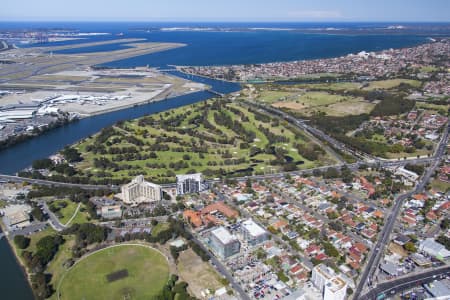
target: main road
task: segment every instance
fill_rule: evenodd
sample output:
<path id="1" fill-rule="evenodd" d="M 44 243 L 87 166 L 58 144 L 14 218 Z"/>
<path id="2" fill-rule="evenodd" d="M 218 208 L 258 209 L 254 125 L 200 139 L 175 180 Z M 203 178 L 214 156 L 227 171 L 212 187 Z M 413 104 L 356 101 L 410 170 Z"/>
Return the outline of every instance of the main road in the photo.
<path id="1" fill-rule="evenodd" d="M 355 299 L 368 299 L 360 296 L 364 288 L 371 288 L 372 284 L 372 277 L 378 266 L 382 256 L 384 255 L 384 251 L 389 241 L 390 236 L 398 216 L 401 210 L 404 200 L 417 193 L 422 192 L 428 182 L 441 162 L 441 160 L 445 153 L 446 146 L 448 142 L 449 125 L 445 127 L 442 138 L 435 153 L 433 162 L 431 164 L 427 169 L 425 174 L 421 177 L 415 188 L 411 191 L 401 195 L 397 198 L 389 216 L 387 218 L 380 237 L 371 252 L 365 268 L 360 278 L 360 280 L 353 297 Z"/>
<path id="2" fill-rule="evenodd" d="M 421 273 L 405 276 L 397 279 L 382 283 L 364 295 L 359 298 L 362 299 L 370 299 L 375 300 L 379 298 L 377 297 L 383 298 L 383 296 L 387 297 L 418 286 L 437 280 L 442 279 L 450 275 L 450 266 L 443 267 L 425 271 Z"/>

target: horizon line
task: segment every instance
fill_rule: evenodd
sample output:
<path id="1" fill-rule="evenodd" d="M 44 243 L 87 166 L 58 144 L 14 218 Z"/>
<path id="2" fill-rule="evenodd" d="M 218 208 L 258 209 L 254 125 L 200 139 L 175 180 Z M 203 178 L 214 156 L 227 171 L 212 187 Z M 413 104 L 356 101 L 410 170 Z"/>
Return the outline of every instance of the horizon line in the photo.
<path id="1" fill-rule="evenodd" d="M 56 19 L 52 20 L 42 20 L 34 19 L 36 20 L 13 19 L 11 20 L 0 20 L 0 23 L 9 23 L 13 22 L 22 23 L 39 23 L 46 22 L 51 23 L 55 22 L 64 23 L 68 23 L 72 22 L 77 23 L 223 23 L 292 23 L 298 24 L 307 23 L 339 23 L 343 24 L 354 23 L 376 23 L 380 24 L 385 23 L 422 24 L 424 23 L 435 24 L 439 23 L 444 24 L 450 24 L 450 21 L 436 21 L 426 20 L 416 21 L 408 20 L 410 21 L 388 20 L 329 20 L 315 21 L 311 20 L 307 21 L 281 20 L 210 20 L 212 21 L 204 20 L 135 20 L 61 20 Z"/>

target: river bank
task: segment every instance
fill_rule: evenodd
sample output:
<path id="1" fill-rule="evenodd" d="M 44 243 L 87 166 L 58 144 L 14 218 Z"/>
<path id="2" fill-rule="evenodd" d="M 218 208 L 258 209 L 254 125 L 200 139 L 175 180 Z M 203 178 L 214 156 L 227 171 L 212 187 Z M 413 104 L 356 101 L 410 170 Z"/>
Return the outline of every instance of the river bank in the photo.
<path id="1" fill-rule="evenodd" d="M 2 299 L 31 300 L 34 298 L 31 288 L 31 284 L 30 277 L 27 272 L 24 264 L 16 250 L 10 237 L 7 235 L 2 239 L 0 241 L 0 248 L 2 267 L 0 274 L 0 282 L 2 282 Z M 4 225 L 0 220 L 0 232 L 6 232 Z M 17 287 L 18 282 L 22 282 L 23 287 Z"/>

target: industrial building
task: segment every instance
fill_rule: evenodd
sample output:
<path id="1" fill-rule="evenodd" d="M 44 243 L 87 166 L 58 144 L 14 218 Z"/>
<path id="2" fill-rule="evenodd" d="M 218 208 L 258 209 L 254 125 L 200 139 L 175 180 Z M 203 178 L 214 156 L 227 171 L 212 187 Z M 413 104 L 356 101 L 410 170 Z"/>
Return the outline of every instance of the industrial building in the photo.
<path id="1" fill-rule="evenodd" d="M 209 244 L 214 252 L 223 259 L 225 259 L 235 254 L 239 253 L 240 249 L 240 243 L 236 236 L 232 235 L 225 227 L 219 227 L 211 231 L 209 239 Z"/>
<path id="2" fill-rule="evenodd" d="M 203 175 L 200 173 L 196 173 L 194 174 L 180 175 L 176 175 L 177 189 L 177 195 L 181 195 L 194 193 L 198 193 L 204 190 L 205 190 L 204 180 L 203 179 Z"/>
<path id="3" fill-rule="evenodd" d="M 145 181 L 143 175 L 140 175 L 133 179 L 132 182 L 121 187 L 121 196 L 124 203 L 133 205 L 137 205 L 143 203 L 158 202 L 162 200 L 162 189 L 160 185 L 155 184 Z"/>
<path id="4" fill-rule="evenodd" d="M 317 287 L 323 296 L 323 300 L 344 300 L 346 296 L 347 287 L 347 283 L 332 269 L 323 264 L 320 264 L 313 268 L 311 280 L 315 287 Z"/>
<path id="5" fill-rule="evenodd" d="M 449 259 L 450 257 L 450 251 L 447 250 L 444 245 L 441 244 L 437 242 L 432 238 L 428 238 L 420 242 L 419 249 L 422 252 L 424 252 L 431 256 L 443 261 Z"/>
<path id="6" fill-rule="evenodd" d="M 241 228 L 241 232 L 244 239 L 245 240 L 246 240 L 249 245 L 254 246 L 259 244 L 267 240 L 268 239 L 268 235 L 266 231 L 260 226 L 257 224 L 251 219 L 250 219 L 243 222 L 242 221 Z"/>

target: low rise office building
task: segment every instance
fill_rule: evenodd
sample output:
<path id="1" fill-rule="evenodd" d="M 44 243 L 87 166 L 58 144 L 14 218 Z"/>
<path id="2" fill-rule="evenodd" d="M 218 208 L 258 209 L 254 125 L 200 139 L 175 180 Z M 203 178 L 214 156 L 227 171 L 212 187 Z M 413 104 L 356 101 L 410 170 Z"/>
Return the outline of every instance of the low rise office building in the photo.
<path id="1" fill-rule="evenodd" d="M 122 216 L 122 209 L 120 205 L 105 205 L 107 206 L 103 206 L 97 209 L 97 215 L 105 219 L 114 219 L 121 218 Z"/>

